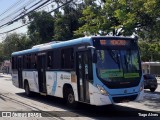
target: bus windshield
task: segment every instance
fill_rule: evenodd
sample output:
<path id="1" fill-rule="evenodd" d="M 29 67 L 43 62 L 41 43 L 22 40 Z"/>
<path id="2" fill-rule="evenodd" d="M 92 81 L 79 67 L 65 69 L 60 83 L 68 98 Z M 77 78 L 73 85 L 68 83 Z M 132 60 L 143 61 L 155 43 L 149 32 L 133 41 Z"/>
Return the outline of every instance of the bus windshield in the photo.
<path id="1" fill-rule="evenodd" d="M 139 73 L 140 69 L 138 53 L 138 50 L 130 50 L 126 49 L 121 50 L 121 49 L 112 50 L 108 49 L 110 50 L 96 50 L 97 56 L 97 63 L 96 65 L 97 69 L 97 73 L 100 78 L 106 81 L 110 81 L 115 78 L 135 78 L 140 77 Z"/>

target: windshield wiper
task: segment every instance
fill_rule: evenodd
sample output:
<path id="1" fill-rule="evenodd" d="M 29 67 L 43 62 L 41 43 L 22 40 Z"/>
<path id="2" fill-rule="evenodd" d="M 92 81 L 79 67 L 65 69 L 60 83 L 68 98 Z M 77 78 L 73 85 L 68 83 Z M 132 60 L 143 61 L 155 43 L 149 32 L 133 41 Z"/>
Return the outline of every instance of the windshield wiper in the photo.
<path id="1" fill-rule="evenodd" d="M 126 69 L 128 73 L 128 62 L 125 54 L 124 56 L 124 61 L 126 68 Z"/>
<path id="2" fill-rule="evenodd" d="M 120 71 L 120 63 L 118 53 L 116 55 L 112 50 L 108 50 L 111 57 L 118 66 L 118 67 Z"/>

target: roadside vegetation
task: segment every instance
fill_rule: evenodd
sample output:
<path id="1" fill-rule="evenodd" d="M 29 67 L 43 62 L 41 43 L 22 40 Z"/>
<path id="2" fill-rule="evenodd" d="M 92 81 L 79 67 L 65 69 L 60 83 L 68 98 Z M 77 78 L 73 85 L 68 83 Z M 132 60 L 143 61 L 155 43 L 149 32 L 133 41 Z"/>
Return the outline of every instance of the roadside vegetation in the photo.
<path id="1" fill-rule="evenodd" d="M 30 48 L 34 45 L 54 41 L 63 41 L 85 36 L 96 35 L 108 35 L 121 36 L 119 35 L 126 36 L 137 35 L 139 38 L 139 44 L 141 52 L 141 57 L 142 61 L 160 61 L 160 37 L 159 33 L 160 29 L 160 0 L 82 0 L 84 1 L 78 0 L 72 0 L 74 1 L 66 5 L 62 8 L 56 11 L 51 15 L 45 11 L 37 12 L 33 12 L 25 17 L 29 17 L 26 19 L 32 23 L 28 26 L 28 30 L 27 34 L 12 33 L 7 35 L 5 39 L 0 44 L 0 62 L 7 59 L 10 59 L 12 52 L 26 49 Z M 57 7 L 59 6 L 68 0 L 56 0 Z"/>

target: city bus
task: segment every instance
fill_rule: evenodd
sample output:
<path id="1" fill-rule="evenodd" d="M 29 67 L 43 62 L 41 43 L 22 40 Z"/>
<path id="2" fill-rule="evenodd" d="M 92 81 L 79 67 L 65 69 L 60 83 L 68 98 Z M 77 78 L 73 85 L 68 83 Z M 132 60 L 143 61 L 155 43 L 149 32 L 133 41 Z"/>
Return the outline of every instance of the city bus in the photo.
<path id="1" fill-rule="evenodd" d="M 124 37 L 95 36 L 93 37 L 84 37 L 76 39 L 60 42 L 53 42 L 34 46 L 30 49 L 25 50 L 12 53 L 12 81 L 14 86 L 24 89 L 27 96 L 33 95 L 33 93 L 39 93 L 42 95 L 46 95 L 64 98 L 69 105 L 73 105 L 78 102 L 88 103 L 89 104 L 99 106 L 112 104 L 133 101 L 138 101 L 143 99 L 143 81 L 141 63 L 139 50 L 138 43 L 137 44 L 138 38 Z"/>

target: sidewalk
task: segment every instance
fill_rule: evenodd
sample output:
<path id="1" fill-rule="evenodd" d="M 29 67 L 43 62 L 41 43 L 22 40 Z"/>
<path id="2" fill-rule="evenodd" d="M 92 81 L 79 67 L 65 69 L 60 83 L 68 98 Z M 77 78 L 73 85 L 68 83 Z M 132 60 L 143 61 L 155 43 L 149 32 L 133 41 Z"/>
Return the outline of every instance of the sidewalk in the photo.
<path id="1" fill-rule="evenodd" d="M 0 77 L 4 77 L 11 78 L 11 74 L 8 74 L 4 73 L 6 74 L 0 73 Z"/>
<path id="2" fill-rule="evenodd" d="M 158 81 L 160 81 L 160 77 L 156 77 Z"/>

